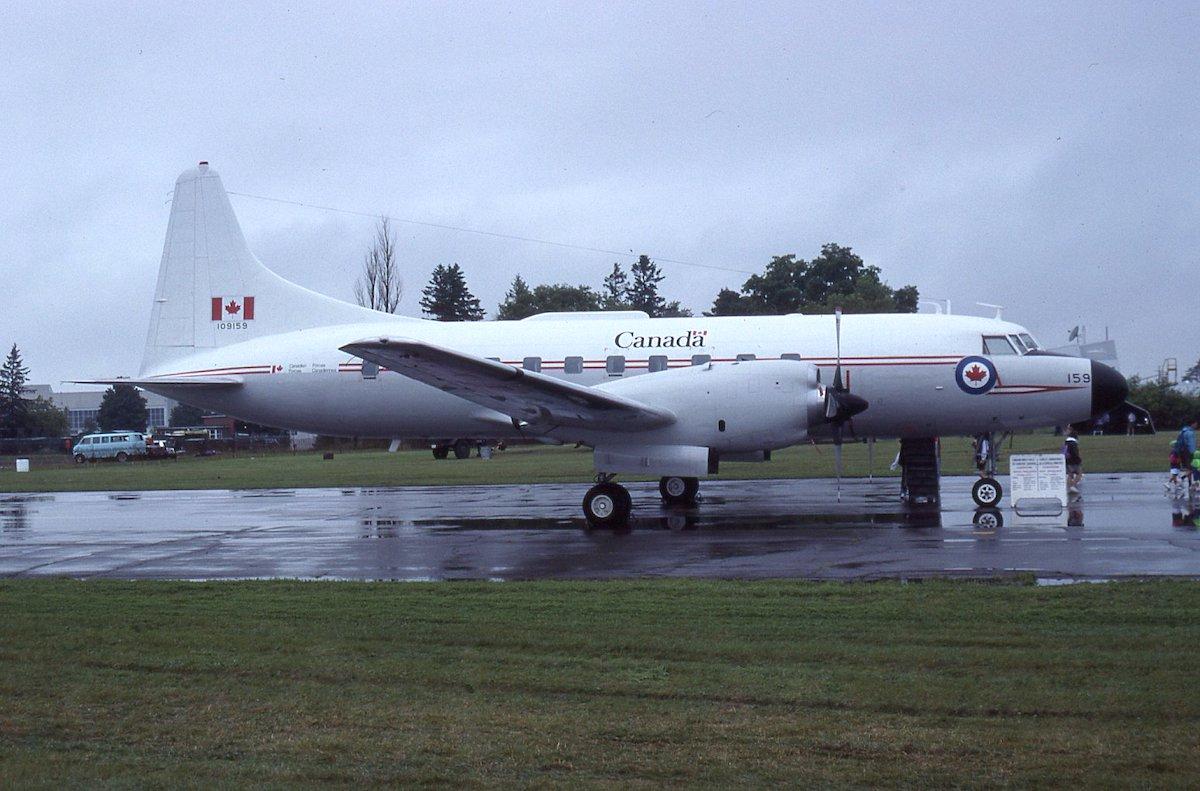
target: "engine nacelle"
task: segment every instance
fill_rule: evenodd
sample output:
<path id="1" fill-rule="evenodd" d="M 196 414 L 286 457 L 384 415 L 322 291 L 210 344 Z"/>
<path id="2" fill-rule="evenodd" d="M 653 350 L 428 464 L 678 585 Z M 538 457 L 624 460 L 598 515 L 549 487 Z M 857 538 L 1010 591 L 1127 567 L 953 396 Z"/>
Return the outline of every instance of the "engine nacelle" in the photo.
<path id="1" fill-rule="evenodd" d="M 631 436 L 627 444 L 610 434 L 589 439 L 596 448 L 597 468 L 604 471 L 655 474 L 697 475 L 707 471 L 709 453 L 744 453 L 789 447 L 805 440 L 812 415 L 819 415 L 821 407 L 816 368 L 811 363 L 789 360 L 727 362 L 671 370 L 615 381 L 597 387 L 649 405 L 670 410 L 677 418 L 672 425 Z"/>

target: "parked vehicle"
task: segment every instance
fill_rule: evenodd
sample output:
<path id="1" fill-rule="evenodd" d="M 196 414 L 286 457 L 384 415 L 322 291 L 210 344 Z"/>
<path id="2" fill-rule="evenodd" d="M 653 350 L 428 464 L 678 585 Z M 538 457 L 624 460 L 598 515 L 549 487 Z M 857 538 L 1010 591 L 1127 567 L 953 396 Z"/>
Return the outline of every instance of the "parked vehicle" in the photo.
<path id="1" fill-rule="evenodd" d="M 177 457 L 177 452 L 175 448 L 167 445 L 164 441 L 147 438 L 146 445 L 147 457 L 150 459 L 168 459 L 175 460 Z"/>
<path id="2" fill-rule="evenodd" d="M 82 464 L 88 461 L 95 461 L 103 459 L 112 459 L 124 463 L 135 457 L 145 457 L 147 453 L 146 441 L 143 434 L 131 431 L 119 431 L 90 434 L 80 438 L 74 445 L 71 452 L 76 463 Z"/>

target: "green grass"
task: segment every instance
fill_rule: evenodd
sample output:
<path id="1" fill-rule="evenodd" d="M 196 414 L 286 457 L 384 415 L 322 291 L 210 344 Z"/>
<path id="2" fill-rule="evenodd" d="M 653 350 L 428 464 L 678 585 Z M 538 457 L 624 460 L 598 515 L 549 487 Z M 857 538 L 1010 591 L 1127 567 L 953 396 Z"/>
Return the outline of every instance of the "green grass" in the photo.
<path id="1" fill-rule="evenodd" d="M 295 785 L 702 785 L 1077 786 L 1190 785 L 1200 762 L 1200 693 L 1196 678 L 1200 585 L 1182 580 L 1047 587 L 950 582 L 868 584 L 669 581 L 585 583 L 436 584 L 96 582 L 0 581 L 0 785 L 15 787 Z"/>
<path id="2" fill-rule="evenodd" d="M 67 456 L 34 457 L 32 473 L 17 475 L 9 458 L 0 472 L 0 492 L 250 488 L 268 488 L 586 482 L 593 475 L 591 453 L 585 449 L 539 446 L 519 446 L 497 454 L 492 461 L 435 461 L 428 451 L 337 453 L 332 461 L 323 461 L 320 453 L 283 453 L 196 458 L 168 461 L 74 465 Z M 1160 436 L 1118 437 L 1085 437 L 1080 440 L 1087 472 L 1157 471 L 1164 468 L 1168 439 Z M 831 477 L 833 473 L 833 448 L 806 446 L 777 452 L 769 464 L 723 463 L 720 477 L 733 479 Z M 970 444 L 966 439 L 946 439 L 943 445 L 943 473 L 962 474 L 972 471 Z M 1005 457 L 1011 452 L 1057 452 L 1062 440 L 1047 434 L 1017 436 L 1012 451 L 1006 441 L 1002 450 Z M 867 475 L 867 450 L 864 444 L 845 445 L 846 475 Z M 874 452 L 874 474 L 886 476 L 897 447 L 896 442 L 878 442 Z"/>

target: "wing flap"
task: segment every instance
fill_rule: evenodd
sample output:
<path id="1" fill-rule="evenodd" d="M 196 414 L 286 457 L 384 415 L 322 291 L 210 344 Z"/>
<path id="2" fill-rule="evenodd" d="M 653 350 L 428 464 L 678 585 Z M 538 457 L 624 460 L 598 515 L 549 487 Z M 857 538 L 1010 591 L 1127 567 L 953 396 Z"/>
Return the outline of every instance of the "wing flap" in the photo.
<path id="1" fill-rule="evenodd" d="M 438 389 L 504 414 L 537 430 L 563 426 L 634 432 L 668 425 L 676 420 L 673 413 L 613 394 L 454 350 L 411 339 L 369 338 L 342 346 L 341 350 Z"/>

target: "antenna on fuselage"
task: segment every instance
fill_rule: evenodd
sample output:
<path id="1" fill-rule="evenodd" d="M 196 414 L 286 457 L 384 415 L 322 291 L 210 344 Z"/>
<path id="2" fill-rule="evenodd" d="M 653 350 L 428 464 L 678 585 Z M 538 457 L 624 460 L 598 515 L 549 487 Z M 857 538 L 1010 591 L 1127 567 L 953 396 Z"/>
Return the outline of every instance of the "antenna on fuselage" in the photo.
<path id="1" fill-rule="evenodd" d="M 1004 306 L 989 303 L 977 302 L 975 304 L 982 307 L 994 309 L 996 311 L 995 320 L 1002 320 L 1002 313 Z"/>

